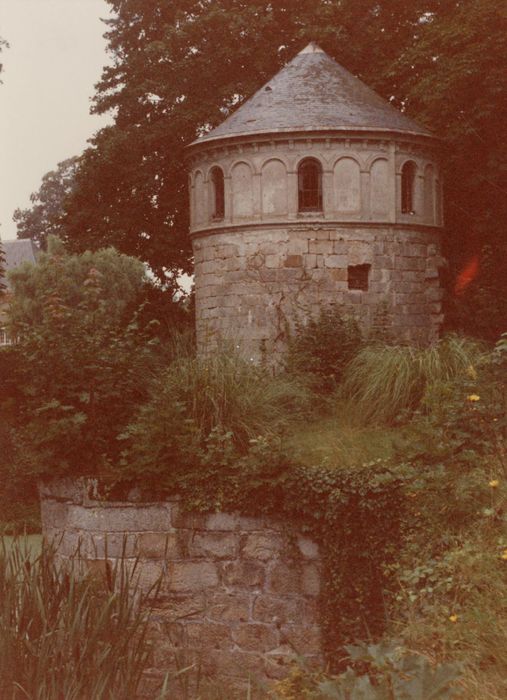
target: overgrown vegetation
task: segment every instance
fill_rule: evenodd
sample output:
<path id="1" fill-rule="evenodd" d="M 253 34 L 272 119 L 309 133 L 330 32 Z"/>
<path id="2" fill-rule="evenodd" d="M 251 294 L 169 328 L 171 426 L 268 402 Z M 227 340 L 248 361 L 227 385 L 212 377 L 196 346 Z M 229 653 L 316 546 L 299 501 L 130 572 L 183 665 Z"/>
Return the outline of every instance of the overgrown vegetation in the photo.
<path id="1" fill-rule="evenodd" d="M 286 361 L 286 369 L 289 374 L 294 374 L 309 385 L 315 394 L 321 395 L 329 393 L 336 389 L 342 378 L 346 366 L 361 346 L 361 334 L 357 321 L 353 318 L 344 318 L 337 307 L 322 308 L 317 318 L 310 318 L 307 322 L 299 320 L 296 324 L 294 331 L 289 340 Z"/>
<path id="2" fill-rule="evenodd" d="M 450 336 L 428 349 L 359 342 L 354 326 L 327 312 L 293 338 L 289 371 L 274 377 L 225 349 L 209 357 L 196 358 L 191 340 L 181 333 L 162 341 L 141 318 L 134 293 L 128 306 L 117 304 L 115 284 L 130 284 L 128 270 L 138 273 L 140 268 L 110 250 L 78 257 L 50 251 L 37 272 L 25 269 L 18 273 L 12 312 L 20 343 L 0 351 L 0 369 L 3 391 L 0 401 L 4 504 L 23 498 L 36 476 L 102 474 L 110 494 L 117 497 L 136 480 L 147 498 L 177 491 L 188 508 L 208 511 L 232 509 L 251 514 L 275 514 L 296 522 L 323 546 L 325 572 L 322 606 L 327 653 L 338 675 L 327 678 L 303 674 L 297 681 L 311 699 L 324 688 L 338 696 L 369 685 L 372 700 L 399 660 L 401 678 L 410 667 L 419 680 L 435 681 L 434 664 L 461 663 L 463 670 L 457 688 L 465 700 L 501 700 L 507 693 L 505 582 L 507 483 L 507 336 L 492 351 L 473 340 Z M 382 672 L 373 660 L 346 673 L 346 643 L 381 639 L 386 650 L 395 638 L 397 652 Z M 327 338 L 334 326 L 340 330 L 329 349 L 311 360 L 314 338 Z M 81 289 L 75 287 L 67 271 L 81 278 Z"/>
<path id="3" fill-rule="evenodd" d="M 349 668 L 339 676 L 327 677 L 322 673 L 306 673 L 300 668 L 294 668 L 292 674 L 276 684 L 269 696 L 275 700 L 447 700 L 458 695 L 454 682 L 459 676 L 459 666 L 455 664 L 433 664 L 423 655 L 410 653 L 395 643 L 382 643 L 374 645 L 347 646 Z"/>

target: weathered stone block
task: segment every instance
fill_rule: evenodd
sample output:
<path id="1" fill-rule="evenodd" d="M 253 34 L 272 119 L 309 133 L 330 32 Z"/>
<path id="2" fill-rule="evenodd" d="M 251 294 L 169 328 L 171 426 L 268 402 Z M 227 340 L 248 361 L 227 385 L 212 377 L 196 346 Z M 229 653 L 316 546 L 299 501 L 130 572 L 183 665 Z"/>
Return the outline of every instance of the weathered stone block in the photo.
<path id="1" fill-rule="evenodd" d="M 237 561 L 229 563 L 223 565 L 223 581 L 227 586 L 245 588 L 258 588 L 264 584 L 265 576 L 265 569 L 262 564 L 254 561 L 248 561 Z"/>
<path id="2" fill-rule="evenodd" d="M 241 555 L 248 559 L 257 559 L 266 561 L 276 556 L 280 551 L 282 547 L 282 541 L 280 537 L 274 533 L 253 533 L 243 537 L 241 543 Z"/>
<path id="3" fill-rule="evenodd" d="M 209 596 L 206 614 L 211 620 L 215 620 L 235 622 L 244 622 L 248 621 L 250 617 L 251 599 L 248 594 L 237 593 L 233 594 L 217 592 Z"/>
<path id="4" fill-rule="evenodd" d="M 333 254 L 333 242 L 328 240 L 310 240 L 308 244 L 308 249 L 309 253 L 312 253 L 324 255 Z M 327 234 L 328 239 L 330 234 Z"/>
<path id="5" fill-rule="evenodd" d="M 188 552 L 190 557 L 210 557 L 216 559 L 230 559 L 236 556 L 238 544 L 238 538 L 236 534 L 228 532 L 197 532 L 194 536 L 190 538 L 188 545 Z"/>
<path id="6" fill-rule="evenodd" d="M 325 261 L 325 267 L 330 268 L 346 268 L 348 264 L 348 257 L 344 255 L 333 255 L 335 254 L 326 256 Z"/>
<path id="7" fill-rule="evenodd" d="M 134 557 L 136 553 L 137 543 L 137 535 L 125 533 L 80 533 L 73 533 L 75 537 L 75 547 L 74 554 L 78 548 L 80 552 L 92 558 L 124 558 Z"/>
<path id="8" fill-rule="evenodd" d="M 182 561 L 178 562 L 172 562 L 169 566 L 167 581 L 167 585 L 168 589 L 176 592 L 183 591 L 197 591 L 217 586 L 219 582 L 219 578 L 218 571 L 215 565 L 209 562 L 197 562 Z"/>
<path id="9" fill-rule="evenodd" d="M 260 622 L 269 623 L 276 625 L 291 623 L 300 623 L 304 614 L 303 608 L 304 604 L 304 600 L 296 598 L 291 599 L 269 595 L 260 595 L 255 598 L 253 605 L 253 619 Z"/>
<path id="10" fill-rule="evenodd" d="M 303 266 L 303 255 L 294 254 L 292 255 L 287 255 L 284 261 L 284 267 L 289 268 L 298 268 Z"/>
<path id="11" fill-rule="evenodd" d="M 161 504 L 148 506 L 128 505 L 114 507 L 108 504 L 101 508 L 97 507 L 89 508 L 77 505 L 69 505 L 67 513 L 67 527 L 75 529 L 81 529 L 89 531 L 115 532 L 122 531 L 128 532 L 157 531 L 166 531 L 170 529 L 171 504 Z"/>
<path id="12" fill-rule="evenodd" d="M 269 573 L 268 590 L 280 595 L 301 593 L 301 580 L 300 573 L 295 567 L 291 567 L 282 562 L 276 562 L 271 568 Z"/>
<path id="13" fill-rule="evenodd" d="M 312 627 L 292 625 L 285 625 L 281 627 L 280 634 L 281 643 L 286 644 L 295 651 L 298 655 L 303 656 L 310 654 L 319 654 L 321 651 L 321 635 L 320 628 L 316 625 Z"/>
<path id="14" fill-rule="evenodd" d="M 279 642 L 279 636 L 277 630 L 271 626 L 258 623 L 250 623 L 248 624 L 241 624 L 237 627 L 233 629 L 232 637 L 234 642 L 243 650 L 250 651 L 265 652 L 278 646 Z"/>
<path id="15" fill-rule="evenodd" d="M 428 288 L 425 293 L 425 296 L 427 300 L 431 302 L 440 301 L 443 297 L 443 290 L 437 287 L 432 287 L 434 288 Z"/>
<path id="16" fill-rule="evenodd" d="M 320 572 L 318 568 L 315 564 L 306 564 L 303 566 L 302 577 L 302 586 L 301 584 L 302 591 L 305 595 L 314 596 L 318 596 L 320 592 Z"/>
<path id="17" fill-rule="evenodd" d="M 235 530 L 238 526 L 238 517 L 236 514 L 220 513 L 214 513 L 206 516 L 205 527 L 207 530 L 230 531 Z"/>
<path id="18" fill-rule="evenodd" d="M 165 576 L 165 568 L 161 562 L 151 561 L 143 561 L 141 565 L 138 565 L 132 575 L 133 582 L 138 585 L 145 592 L 163 584 Z"/>
<path id="19" fill-rule="evenodd" d="M 346 283 L 348 279 L 348 274 L 347 269 L 343 268 L 345 269 L 332 269 L 331 272 L 331 278 L 336 282 L 341 282 Z M 346 288 L 344 284 L 344 289 Z"/>
<path id="20" fill-rule="evenodd" d="M 264 657 L 261 653 L 237 649 L 232 651 L 225 650 L 221 651 L 213 650 L 209 651 L 209 656 L 211 664 L 215 669 L 215 677 L 219 674 L 228 680 L 223 684 L 227 686 L 227 700 L 234 696 L 229 696 L 230 687 L 230 683 L 229 679 L 238 678 L 246 679 L 250 678 L 258 680 L 262 678 L 264 663 Z M 247 697 L 246 688 L 242 686 L 242 694 L 238 697 L 243 700 Z M 222 693 L 225 687 L 222 685 Z"/>
<path id="21" fill-rule="evenodd" d="M 154 623 L 164 626 L 178 621 L 182 619 L 189 619 L 195 617 L 203 617 L 207 610 L 207 602 L 204 593 L 192 593 L 190 594 L 181 594 L 177 595 L 173 594 L 169 599 L 164 602 L 159 602 L 153 611 L 152 616 Z"/>
<path id="22" fill-rule="evenodd" d="M 243 516 L 238 516 L 237 526 L 240 531 L 249 531 L 262 530 L 265 526 L 265 519 L 261 517 Z"/>
<path id="23" fill-rule="evenodd" d="M 68 514 L 68 504 L 47 499 L 43 499 L 41 503 L 41 517 L 43 528 L 49 528 L 55 530 L 64 530 L 69 527 L 67 522 Z"/>
<path id="24" fill-rule="evenodd" d="M 186 644 L 191 647 L 196 648 L 202 648 L 207 650 L 218 649 L 231 649 L 233 645 L 231 630 L 231 626 L 214 622 L 196 622 L 192 621 L 184 624 L 184 628 L 186 639 Z"/>
<path id="25" fill-rule="evenodd" d="M 166 533 L 141 533 L 138 537 L 138 546 L 137 553 L 142 558 L 174 558 L 180 556 L 181 552 L 180 540 L 177 532 L 168 532 Z"/>
<path id="26" fill-rule="evenodd" d="M 265 264 L 267 268 L 272 268 L 277 269 L 282 266 L 282 258 L 280 254 L 266 254 Z"/>
<path id="27" fill-rule="evenodd" d="M 306 559 L 319 559 L 319 548 L 317 544 L 312 540 L 303 536 L 299 536 L 297 540 L 297 545 L 300 552 L 302 556 Z"/>

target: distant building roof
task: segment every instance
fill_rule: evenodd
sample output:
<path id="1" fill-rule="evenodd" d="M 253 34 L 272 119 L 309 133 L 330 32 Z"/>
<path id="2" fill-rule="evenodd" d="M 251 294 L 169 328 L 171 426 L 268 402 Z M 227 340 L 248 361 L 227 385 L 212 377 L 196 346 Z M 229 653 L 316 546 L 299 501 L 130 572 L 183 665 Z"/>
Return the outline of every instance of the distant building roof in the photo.
<path id="1" fill-rule="evenodd" d="M 251 134 L 302 131 L 337 130 L 392 131 L 431 136 L 431 132 L 397 110 L 360 80 L 336 62 L 314 43 L 310 43 L 268 82 L 215 129 L 194 141 L 192 145 L 208 141 Z"/>
<path id="2" fill-rule="evenodd" d="M 39 248 L 29 239 L 18 239 L 16 240 L 12 240 L 0 241 L 0 245 L 5 255 L 6 265 L 5 265 L 7 272 L 26 262 L 35 264 L 40 253 Z"/>

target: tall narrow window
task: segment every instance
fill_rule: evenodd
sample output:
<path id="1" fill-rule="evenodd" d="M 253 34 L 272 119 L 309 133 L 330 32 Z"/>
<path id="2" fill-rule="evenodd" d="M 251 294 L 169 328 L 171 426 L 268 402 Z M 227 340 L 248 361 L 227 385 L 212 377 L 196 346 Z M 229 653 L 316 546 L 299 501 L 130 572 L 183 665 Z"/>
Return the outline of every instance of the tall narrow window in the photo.
<path id="1" fill-rule="evenodd" d="M 414 194 L 415 185 L 416 167 L 415 163 L 412 161 L 408 161 L 403 166 L 401 174 L 401 213 L 411 214 L 415 213 Z"/>
<path id="2" fill-rule="evenodd" d="M 315 159 L 309 158 L 302 161 L 298 169 L 298 208 L 300 212 L 311 211 L 322 211 L 322 169 L 321 164 Z"/>
<path id="3" fill-rule="evenodd" d="M 212 204 L 212 219 L 223 219 L 225 210 L 224 201 L 224 176 L 222 170 L 218 167 L 214 167 L 211 172 L 211 182 Z"/>

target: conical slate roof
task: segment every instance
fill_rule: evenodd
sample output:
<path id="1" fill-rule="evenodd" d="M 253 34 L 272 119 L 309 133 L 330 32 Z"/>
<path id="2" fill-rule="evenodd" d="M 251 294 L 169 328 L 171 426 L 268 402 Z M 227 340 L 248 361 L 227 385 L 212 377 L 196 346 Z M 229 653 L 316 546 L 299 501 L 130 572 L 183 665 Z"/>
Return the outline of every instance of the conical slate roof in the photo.
<path id="1" fill-rule="evenodd" d="M 299 53 L 265 85 L 216 128 L 192 143 L 196 144 L 207 141 L 243 135 L 297 131 L 308 131 L 337 130 L 392 131 L 431 136 L 431 132 L 405 116 L 348 71 L 336 62 L 314 43 L 310 44 Z"/>

